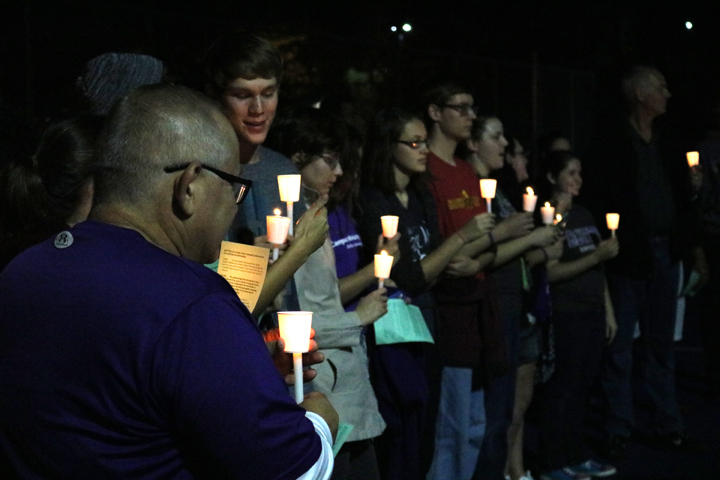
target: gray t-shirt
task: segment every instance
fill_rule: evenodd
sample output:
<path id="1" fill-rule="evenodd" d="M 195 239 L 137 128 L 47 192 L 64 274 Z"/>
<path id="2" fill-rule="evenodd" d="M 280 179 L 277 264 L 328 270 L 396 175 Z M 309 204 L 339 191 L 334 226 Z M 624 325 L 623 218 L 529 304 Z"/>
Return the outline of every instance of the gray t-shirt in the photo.
<path id="1" fill-rule="evenodd" d="M 254 237 L 266 235 L 266 217 L 273 214 L 274 209 L 279 208 L 283 217 L 287 215 L 285 202 L 280 201 L 277 175 L 299 174 L 298 169 L 287 157 L 260 145 L 258 153 L 258 161 L 244 166 L 241 177 L 254 181 L 246 199 L 241 205 L 230 229 L 228 237 L 230 241 L 239 242 L 242 238 L 241 230 L 246 229 L 251 231 Z M 295 223 L 306 210 L 304 202 L 300 201 L 294 203 L 294 221 Z"/>

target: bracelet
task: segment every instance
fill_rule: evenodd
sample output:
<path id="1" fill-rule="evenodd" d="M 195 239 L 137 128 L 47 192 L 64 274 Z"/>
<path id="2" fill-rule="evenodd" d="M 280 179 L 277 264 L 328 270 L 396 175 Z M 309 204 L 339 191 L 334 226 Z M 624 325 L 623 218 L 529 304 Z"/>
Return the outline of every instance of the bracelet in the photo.
<path id="1" fill-rule="evenodd" d="M 540 247 L 540 251 L 543 253 L 544 257 L 544 261 L 546 264 L 549 260 L 549 256 L 545 248 L 544 247 Z"/>

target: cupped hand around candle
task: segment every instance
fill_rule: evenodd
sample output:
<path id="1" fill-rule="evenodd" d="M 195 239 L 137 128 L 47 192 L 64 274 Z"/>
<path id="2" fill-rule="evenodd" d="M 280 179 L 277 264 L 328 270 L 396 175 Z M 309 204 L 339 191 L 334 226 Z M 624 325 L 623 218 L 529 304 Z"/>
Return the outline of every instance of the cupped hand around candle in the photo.
<path id="1" fill-rule="evenodd" d="M 296 248 L 303 248 L 308 255 L 316 251 L 325 241 L 329 228 L 327 220 L 327 210 L 325 206 L 328 196 L 324 195 L 305 212 L 298 222 L 295 231 L 295 235 L 288 241 Z"/>
<path id="2" fill-rule="evenodd" d="M 387 303 L 388 301 L 386 288 L 380 288 L 373 291 L 359 301 L 356 311 L 362 326 L 366 326 L 371 324 L 387 313 Z"/>
<path id="3" fill-rule="evenodd" d="M 269 352 L 277 369 L 284 378 L 287 385 L 294 385 L 295 381 L 295 377 L 293 371 L 293 359 L 292 354 L 284 351 L 285 344 L 279 333 L 279 329 L 275 328 L 267 331 L 263 333 L 266 343 Z M 325 360 L 324 354 L 318 351 L 318 346 L 314 339 L 315 334 L 314 329 L 311 329 L 309 351 L 302 354 L 303 366 L 306 367 L 321 363 Z M 312 380 L 316 377 L 317 373 L 314 369 L 310 368 L 303 371 L 303 381 L 308 382 Z"/>
<path id="4" fill-rule="evenodd" d="M 535 247 L 548 247 L 554 244 L 562 235 L 562 230 L 556 226 L 537 227 L 530 233 L 530 240 Z"/>
<path id="5" fill-rule="evenodd" d="M 534 223 L 532 213 L 528 212 L 521 212 L 517 213 L 513 213 L 497 224 L 492 231 L 494 237 L 497 242 L 501 242 L 505 240 L 521 237 L 530 233 L 534 227 Z"/>
<path id="6" fill-rule="evenodd" d="M 462 238 L 468 242 L 471 242 L 486 234 L 494 228 L 495 224 L 495 217 L 490 213 L 483 213 L 475 216 L 462 227 L 460 228 L 459 232 Z"/>
<path id="7" fill-rule="evenodd" d="M 376 254 L 381 254 L 382 251 L 385 251 L 389 256 L 393 256 L 393 266 L 397 265 L 400 258 L 401 254 L 399 247 L 398 242 L 401 237 L 401 233 L 396 233 L 393 237 L 389 238 L 385 238 L 381 233 L 379 236 L 376 250 Z"/>
<path id="8" fill-rule="evenodd" d="M 618 255 L 619 251 L 619 244 L 616 237 L 612 237 L 602 241 L 598 244 L 597 249 L 593 252 L 599 262 L 603 262 L 613 258 Z"/>
<path id="9" fill-rule="evenodd" d="M 556 242 L 545 249 L 549 260 L 559 260 L 562 256 L 564 249 L 564 236 L 560 235 Z"/>

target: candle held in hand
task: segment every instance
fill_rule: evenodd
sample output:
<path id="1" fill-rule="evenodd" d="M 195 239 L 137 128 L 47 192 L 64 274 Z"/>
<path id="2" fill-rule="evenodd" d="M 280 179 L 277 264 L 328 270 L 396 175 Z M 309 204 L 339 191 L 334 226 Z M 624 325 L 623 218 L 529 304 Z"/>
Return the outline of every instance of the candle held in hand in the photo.
<path id="1" fill-rule="evenodd" d="M 290 220 L 289 229 L 289 234 L 292 235 L 294 223 L 293 203 L 299 201 L 301 182 L 301 175 L 297 174 L 293 174 L 291 175 L 279 175 L 278 180 L 279 192 L 281 201 L 286 202 L 287 208 L 287 215 Z"/>
<path id="2" fill-rule="evenodd" d="M 379 279 L 379 288 L 383 287 L 385 279 L 389 278 L 392 266 L 393 260 L 393 256 L 388 255 L 384 249 L 380 254 L 376 254 L 374 257 L 375 277 Z"/>
<path id="3" fill-rule="evenodd" d="M 486 199 L 487 205 L 487 211 L 491 213 L 492 212 L 491 201 L 495 196 L 497 183 L 496 179 L 480 179 L 480 184 L 481 194 L 484 199 Z"/>
<path id="4" fill-rule="evenodd" d="M 312 312 L 300 311 L 292 312 L 278 312 L 278 320 L 280 336 L 285 343 L 285 351 L 293 353 L 293 358 L 295 382 L 295 398 L 297 403 L 301 403 L 304 399 L 303 390 L 303 381 L 302 354 L 309 351 L 311 327 L 312 321 Z"/>
<path id="5" fill-rule="evenodd" d="M 612 237 L 616 237 L 616 230 L 618 229 L 619 221 L 619 214 L 615 213 L 608 213 L 606 214 L 606 218 L 608 229 L 612 230 L 611 231 Z"/>
<path id="6" fill-rule="evenodd" d="M 698 165 L 699 163 L 699 152 L 695 151 L 691 152 L 687 152 L 686 155 L 689 167 L 693 167 Z"/>
<path id="7" fill-rule="evenodd" d="M 544 225 L 552 225 L 554 221 L 555 209 L 548 203 L 550 202 L 545 202 L 544 206 L 541 209 L 542 220 Z"/>
<path id="8" fill-rule="evenodd" d="M 280 216 L 280 209 L 274 209 L 275 216 L 266 216 L 267 226 L 267 236 L 268 242 L 274 245 L 273 256 L 273 260 L 277 260 L 278 254 L 278 249 L 280 245 L 284 244 L 288 234 L 290 225 L 290 218 Z"/>
<path id="9" fill-rule="evenodd" d="M 527 193 L 523 195 L 523 210 L 526 212 L 533 212 L 535 209 L 537 201 L 537 196 L 533 194 L 535 193 L 531 187 L 527 187 Z"/>
<path id="10" fill-rule="evenodd" d="M 383 236 L 386 238 L 391 238 L 396 235 L 398 226 L 399 217 L 395 216 L 387 215 L 389 216 L 381 216 L 381 221 L 383 232 Z"/>

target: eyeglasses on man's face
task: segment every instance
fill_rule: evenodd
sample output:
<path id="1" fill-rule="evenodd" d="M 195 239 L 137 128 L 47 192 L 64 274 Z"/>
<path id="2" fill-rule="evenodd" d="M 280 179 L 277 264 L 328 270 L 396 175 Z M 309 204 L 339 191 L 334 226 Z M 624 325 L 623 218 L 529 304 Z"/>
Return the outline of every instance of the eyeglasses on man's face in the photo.
<path id="1" fill-rule="evenodd" d="M 445 108 L 449 108 L 454 110 L 463 116 L 476 115 L 478 114 L 479 108 L 475 106 L 467 104 L 443 104 L 438 107 Z"/>
<path id="2" fill-rule="evenodd" d="M 236 176 L 210 166 L 201 163 L 200 166 L 224 180 L 230 183 L 233 187 L 233 191 L 236 204 L 241 204 L 245 199 L 253 182 Z M 163 167 L 163 171 L 167 173 L 172 173 L 184 170 L 191 164 L 189 162 L 181 165 Z"/>

